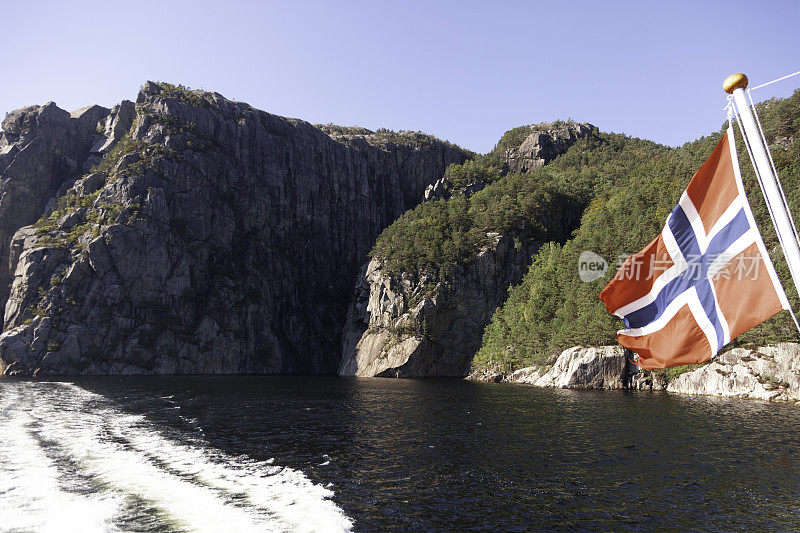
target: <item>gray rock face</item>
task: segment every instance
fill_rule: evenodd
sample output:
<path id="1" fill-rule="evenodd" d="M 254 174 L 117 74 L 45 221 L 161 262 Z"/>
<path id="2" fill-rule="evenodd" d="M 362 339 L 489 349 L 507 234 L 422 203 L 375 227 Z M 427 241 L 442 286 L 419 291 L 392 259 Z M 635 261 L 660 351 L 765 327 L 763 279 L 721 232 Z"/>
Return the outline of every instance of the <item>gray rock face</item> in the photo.
<path id="1" fill-rule="evenodd" d="M 0 191 L 12 190 L 26 207 L 0 198 L 0 230 L 5 237 L 2 261 L 11 267 L 2 274 L 14 282 L 5 309 L 0 355 L 7 373 L 159 373 L 334 373 L 338 367 L 342 327 L 358 267 L 380 231 L 422 198 L 425 187 L 440 178 L 449 164 L 464 162 L 467 152 L 420 134 L 325 132 L 305 122 L 272 115 L 218 95 L 147 82 L 134 103 L 124 102 L 109 112 L 90 108 L 73 117 L 52 105 L 13 112 L 5 122 L 0 169 Z M 24 158 L 19 156 L 32 145 L 40 147 Z M 40 217 L 37 227 L 23 227 Z"/>
<path id="2" fill-rule="evenodd" d="M 533 385 L 537 387 L 619 389 L 626 388 L 626 357 L 624 349 L 618 346 L 584 347 L 576 346 L 562 352 L 550 367 L 529 367 L 520 369 L 500 379 L 503 381 Z M 470 379 L 482 381 L 486 378 L 480 373 L 470 375 Z"/>
<path id="3" fill-rule="evenodd" d="M 480 346 L 483 330 L 497 307 L 505 298 L 508 286 L 519 282 L 529 263 L 530 257 L 540 243 L 530 243 L 516 249 L 512 238 L 491 234 L 493 241 L 491 246 L 483 250 L 471 264 L 458 268 L 448 282 L 427 274 L 415 279 L 407 275 L 393 277 L 383 274 L 380 261 L 373 260 L 362 270 L 349 311 L 343 337 L 342 362 L 338 372 L 342 375 L 398 377 L 440 376 L 465 377 L 472 358 Z"/>
<path id="4" fill-rule="evenodd" d="M 448 179 L 443 177 L 427 187 L 424 193 L 424 199 L 429 200 L 444 199 L 448 198 L 452 195 L 450 191 L 451 187 Z"/>
<path id="5" fill-rule="evenodd" d="M 424 193 L 424 200 L 448 199 L 457 194 L 463 194 L 468 196 L 480 191 L 489 184 L 483 180 L 471 180 L 459 187 L 455 187 L 447 177 L 443 177 L 435 183 L 427 187 Z"/>
<path id="6" fill-rule="evenodd" d="M 57 107 L 52 101 L 43 106 L 31 106 L 10 112 L 2 122 L 3 132 L 0 136 L 0 309 L 5 305 L 12 279 L 9 272 L 9 247 L 14 233 L 19 229 L 37 220 L 60 188 L 78 175 L 90 152 L 91 146 L 101 138 L 97 131 L 97 125 L 109 115 L 109 110 L 98 106 L 90 106 L 70 113 Z"/>
<path id="7" fill-rule="evenodd" d="M 546 123 L 529 126 L 530 132 L 520 146 L 507 149 L 503 155 L 510 172 L 525 172 L 536 168 L 540 168 L 562 154 L 579 139 L 586 137 L 596 132 L 596 128 L 590 124 L 582 123 Z"/>
<path id="8" fill-rule="evenodd" d="M 754 349 L 737 348 L 721 354 L 710 363 L 696 370 L 682 374 L 670 383 L 666 389 L 670 392 L 695 395 L 704 395 L 759 399 L 774 401 L 800 401 L 800 344 L 792 343 L 783 343 Z"/>

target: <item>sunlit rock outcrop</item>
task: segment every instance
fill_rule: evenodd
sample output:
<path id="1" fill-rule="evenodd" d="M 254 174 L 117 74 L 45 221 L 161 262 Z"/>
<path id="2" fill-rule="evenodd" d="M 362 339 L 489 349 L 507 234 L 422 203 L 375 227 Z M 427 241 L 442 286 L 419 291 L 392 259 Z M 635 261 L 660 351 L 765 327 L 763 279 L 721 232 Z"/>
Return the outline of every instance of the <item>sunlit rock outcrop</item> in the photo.
<path id="1" fill-rule="evenodd" d="M 721 354 L 708 364 L 699 369 L 680 375 L 667 386 L 667 391 L 684 394 L 720 396 L 778 401 L 800 401 L 800 345 L 793 343 L 783 343 L 754 349 L 737 348 Z"/>

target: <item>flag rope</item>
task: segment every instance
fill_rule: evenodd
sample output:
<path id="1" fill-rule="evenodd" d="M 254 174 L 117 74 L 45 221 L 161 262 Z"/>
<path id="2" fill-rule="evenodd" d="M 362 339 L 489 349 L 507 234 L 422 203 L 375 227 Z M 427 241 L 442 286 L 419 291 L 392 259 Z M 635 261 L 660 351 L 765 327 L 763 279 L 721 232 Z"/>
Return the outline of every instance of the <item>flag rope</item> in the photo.
<path id="1" fill-rule="evenodd" d="M 773 226 L 777 228 L 776 219 L 773 209 L 768 197 L 765 192 L 762 182 L 762 177 L 756 165 L 749 139 L 745 133 L 738 111 L 733 102 L 733 98 L 729 96 L 728 115 L 729 124 L 732 124 L 732 118 L 735 113 L 738 125 L 749 157 L 758 181 L 761 192 L 767 206 Z M 788 311 L 789 311 L 798 332 L 800 332 L 800 324 L 790 304 Z M 776 230 L 776 234 L 778 238 L 782 251 L 786 249 L 783 239 L 780 232 Z"/>
<path id="2" fill-rule="evenodd" d="M 794 76 L 800 75 L 800 71 L 793 73 L 776 79 L 748 89 L 748 92 L 752 90 L 754 90 L 776 83 L 785 80 Z"/>

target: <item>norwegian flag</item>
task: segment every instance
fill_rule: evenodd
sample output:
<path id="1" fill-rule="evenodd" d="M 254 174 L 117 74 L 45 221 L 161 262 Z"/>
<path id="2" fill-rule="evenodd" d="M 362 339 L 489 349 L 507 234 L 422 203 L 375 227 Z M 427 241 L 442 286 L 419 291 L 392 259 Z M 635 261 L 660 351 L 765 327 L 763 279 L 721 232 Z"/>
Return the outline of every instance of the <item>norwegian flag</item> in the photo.
<path id="1" fill-rule="evenodd" d="M 729 127 L 709 158 L 693 177 L 678 204 L 671 212 L 660 235 L 641 251 L 629 257 L 600 295 L 608 310 L 622 319 L 627 327 L 617 333 L 618 342 L 639 354 L 637 365 L 647 369 L 663 368 L 706 361 L 734 338 L 789 306 L 752 215 L 743 187 L 735 149 L 733 130 Z"/>

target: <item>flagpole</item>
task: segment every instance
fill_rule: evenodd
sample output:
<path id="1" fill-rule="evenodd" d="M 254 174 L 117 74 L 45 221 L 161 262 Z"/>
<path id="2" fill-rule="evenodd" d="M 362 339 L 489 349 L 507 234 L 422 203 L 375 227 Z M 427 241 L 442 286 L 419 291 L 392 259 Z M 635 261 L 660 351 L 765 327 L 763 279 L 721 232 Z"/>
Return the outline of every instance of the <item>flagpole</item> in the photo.
<path id="1" fill-rule="evenodd" d="M 780 184 L 771 164 L 765 139 L 763 139 L 745 95 L 748 79 L 744 74 L 739 73 L 729 76 L 723 83 L 724 90 L 733 96 L 733 100 L 745 135 L 745 141 L 750 148 L 750 152 L 756 172 L 759 181 L 769 210 L 797 292 L 800 296 L 800 244 L 792 218 L 780 189 Z"/>

